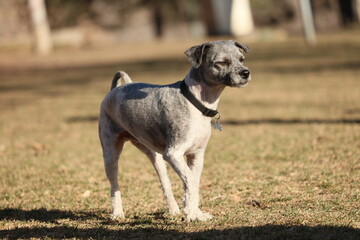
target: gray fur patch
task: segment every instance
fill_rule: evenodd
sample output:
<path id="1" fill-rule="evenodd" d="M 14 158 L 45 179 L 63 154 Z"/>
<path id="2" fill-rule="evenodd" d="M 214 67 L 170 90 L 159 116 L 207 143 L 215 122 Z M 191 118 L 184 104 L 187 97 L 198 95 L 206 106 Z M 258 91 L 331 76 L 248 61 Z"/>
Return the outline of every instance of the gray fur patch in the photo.
<path id="1" fill-rule="evenodd" d="M 110 92 L 108 98 L 116 101 L 109 104 L 116 109 L 108 110 L 114 114 L 114 120 L 135 138 L 140 142 L 151 149 L 155 150 L 159 152 L 163 152 L 165 148 L 177 143 L 185 142 L 186 131 L 190 122 L 188 105 L 187 101 L 181 93 L 179 87 L 181 82 L 163 86 L 140 83 L 134 83 L 125 85 L 117 88 Z"/>

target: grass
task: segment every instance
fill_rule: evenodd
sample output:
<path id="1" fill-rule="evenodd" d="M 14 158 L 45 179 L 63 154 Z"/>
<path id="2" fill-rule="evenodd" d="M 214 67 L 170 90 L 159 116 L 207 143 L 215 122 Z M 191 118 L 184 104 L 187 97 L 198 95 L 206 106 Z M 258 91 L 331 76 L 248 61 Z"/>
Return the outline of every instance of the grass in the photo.
<path id="1" fill-rule="evenodd" d="M 118 222 L 110 221 L 109 185 L 104 173 L 97 133 L 97 116 L 100 102 L 108 90 L 113 73 L 119 69 L 128 71 L 134 80 L 164 84 L 182 79 L 189 66 L 181 55 L 183 46 L 177 46 L 170 55 L 162 53 L 160 58 L 140 57 L 130 61 L 112 56 L 106 62 L 106 56 L 99 57 L 100 64 L 96 65 L 97 55 L 85 51 L 86 61 L 79 56 L 75 68 L 64 51 L 50 57 L 34 59 L 36 67 L 26 58 L 11 56 L 9 61 L 15 65 L 7 66 L 3 56 L 0 68 L 0 238 L 16 239 L 20 238 L 135 239 L 360 239 L 360 100 L 359 96 L 360 54 L 360 34 L 357 29 L 339 35 L 321 36 L 318 45 L 310 48 L 297 39 L 282 43 L 254 43 L 246 62 L 253 74 L 253 82 L 244 89 L 226 89 L 219 105 L 224 127 L 223 132 L 214 131 L 208 146 L 201 186 L 202 208 L 216 216 L 212 221 L 186 223 L 182 216 L 170 217 L 165 212 L 165 205 L 155 172 L 146 157 L 127 143 L 120 162 L 120 175 L 126 219 Z M 182 189 L 179 178 L 170 170 L 174 192 L 180 204 Z M 90 65 L 88 58 L 96 59 Z"/>

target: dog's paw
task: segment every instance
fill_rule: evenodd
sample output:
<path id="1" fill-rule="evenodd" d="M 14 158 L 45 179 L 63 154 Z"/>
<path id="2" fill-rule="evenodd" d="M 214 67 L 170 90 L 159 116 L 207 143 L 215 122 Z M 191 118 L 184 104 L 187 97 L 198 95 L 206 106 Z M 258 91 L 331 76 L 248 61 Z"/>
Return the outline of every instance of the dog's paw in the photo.
<path id="1" fill-rule="evenodd" d="M 177 206 L 175 207 L 169 208 L 169 214 L 173 216 L 179 215 L 181 213 L 179 207 Z"/>
<path id="2" fill-rule="evenodd" d="M 124 219 L 125 217 L 124 213 L 121 211 L 114 211 L 111 215 L 111 219 L 114 220 Z"/>
<path id="3" fill-rule="evenodd" d="M 187 214 L 186 216 L 186 220 L 189 222 L 198 220 L 199 221 L 206 221 L 211 219 L 214 217 L 209 213 L 203 212 L 199 210 L 194 213 L 192 214 Z"/>

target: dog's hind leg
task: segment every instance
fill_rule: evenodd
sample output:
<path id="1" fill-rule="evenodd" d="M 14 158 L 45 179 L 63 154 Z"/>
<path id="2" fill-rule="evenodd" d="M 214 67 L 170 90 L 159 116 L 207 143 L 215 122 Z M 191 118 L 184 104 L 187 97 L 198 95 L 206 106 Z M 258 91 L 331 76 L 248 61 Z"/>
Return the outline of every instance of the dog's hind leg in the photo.
<path id="1" fill-rule="evenodd" d="M 126 139 L 125 135 L 127 134 L 108 117 L 104 114 L 100 114 L 99 123 L 99 135 L 103 151 L 104 164 L 107 177 L 111 185 L 111 191 L 112 207 L 112 219 L 121 218 L 125 218 L 122 205 L 121 193 L 118 181 L 118 160 L 123 147 L 123 145 Z"/>
<path id="2" fill-rule="evenodd" d="M 166 164 L 161 154 L 154 152 L 154 157 L 151 157 L 150 159 L 158 175 L 165 198 L 168 208 L 170 214 L 172 215 L 176 215 L 180 214 L 180 211 L 177 203 L 175 199 L 173 194 L 171 184 L 168 175 L 167 171 Z"/>
<path id="3" fill-rule="evenodd" d="M 166 164 L 161 154 L 155 152 L 149 149 L 142 144 L 135 140 L 131 140 L 132 143 L 140 150 L 147 155 L 154 167 L 156 171 L 159 178 L 164 195 L 166 203 L 168 208 L 169 214 L 173 215 L 177 215 L 180 214 L 180 211 L 177 203 L 174 197 L 172 189 L 170 180 L 168 176 L 166 165 Z"/>

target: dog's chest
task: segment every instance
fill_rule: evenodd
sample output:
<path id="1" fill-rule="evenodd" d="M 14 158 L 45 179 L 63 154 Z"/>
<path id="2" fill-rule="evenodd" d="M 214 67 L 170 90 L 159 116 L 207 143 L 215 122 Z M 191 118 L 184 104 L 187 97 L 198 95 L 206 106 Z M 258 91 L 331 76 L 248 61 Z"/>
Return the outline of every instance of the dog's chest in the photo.
<path id="1" fill-rule="evenodd" d="M 194 153 L 200 149 L 204 149 L 206 147 L 211 134 L 211 127 L 210 118 L 204 116 L 200 114 L 199 113 L 197 109 L 192 109 L 194 108 L 190 107 L 190 111 L 191 121 L 186 138 L 189 145 L 189 147 L 186 152 L 188 154 Z"/>

